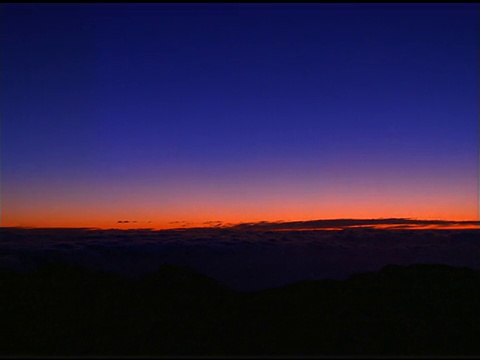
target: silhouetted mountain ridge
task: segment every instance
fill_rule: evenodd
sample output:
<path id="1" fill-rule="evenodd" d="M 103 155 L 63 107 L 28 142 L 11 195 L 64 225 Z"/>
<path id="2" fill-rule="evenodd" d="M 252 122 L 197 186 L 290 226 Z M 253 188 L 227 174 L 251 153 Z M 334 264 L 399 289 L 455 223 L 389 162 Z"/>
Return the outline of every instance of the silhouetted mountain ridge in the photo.
<path id="1" fill-rule="evenodd" d="M 116 274 L 85 269 L 65 263 L 50 263 L 28 272 L 0 271 L 0 312 L 1 324 L 0 355 L 287 355 L 479 355 L 480 351 L 477 335 L 480 331 L 480 271 L 442 265 L 417 264 L 408 266 L 389 265 L 379 271 L 353 275 L 347 280 L 313 280 L 297 282 L 282 287 L 253 292 L 236 292 L 189 267 L 166 264 L 139 280 L 122 277 Z"/>
<path id="2" fill-rule="evenodd" d="M 215 291 L 230 291 L 230 290 L 213 279 L 201 273 L 190 267 L 170 264 L 163 264 L 154 272 L 146 275 L 139 281 L 145 286 L 154 286 L 168 290 L 177 290 L 180 288 L 184 291 L 192 293 L 198 292 Z"/>

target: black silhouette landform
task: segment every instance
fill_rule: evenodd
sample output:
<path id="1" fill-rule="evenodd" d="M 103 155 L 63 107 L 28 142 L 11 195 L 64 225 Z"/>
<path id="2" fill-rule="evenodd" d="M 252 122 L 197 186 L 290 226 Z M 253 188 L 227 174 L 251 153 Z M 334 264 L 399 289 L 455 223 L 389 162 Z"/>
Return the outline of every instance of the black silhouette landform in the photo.
<path id="1" fill-rule="evenodd" d="M 60 262 L 50 262 L 28 271 L 2 269 L 0 274 L 0 356 L 80 356 L 103 355 L 107 356 L 238 355 L 389 355 L 446 355 L 459 356 L 480 354 L 480 271 L 464 267 L 429 264 L 415 264 L 407 266 L 389 265 L 376 272 L 359 273 L 344 280 L 301 281 L 285 286 L 257 291 L 242 292 L 233 290 L 189 267 L 163 264 L 156 271 L 137 279 Z"/>

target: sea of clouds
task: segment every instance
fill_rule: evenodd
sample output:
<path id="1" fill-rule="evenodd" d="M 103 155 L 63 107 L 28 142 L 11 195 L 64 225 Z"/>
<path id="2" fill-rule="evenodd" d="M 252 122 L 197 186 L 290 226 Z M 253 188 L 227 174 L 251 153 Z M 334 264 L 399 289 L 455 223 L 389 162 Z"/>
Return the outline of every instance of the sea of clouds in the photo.
<path id="1" fill-rule="evenodd" d="M 237 290 L 249 291 L 280 286 L 300 280 L 327 279 L 345 279 L 353 273 L 378 270 L 388 264 L 435 263 L 480 268 L 480 230 L 384 230 L 368 228 L 346 228 L 342 230 L 302 230 L 245 227 L 241 228 L 205 228 L 156 231 L 149 229 L 127 230 L 0 228 L 0 268 L 24 270 L 31 269 L 47 261 L 64 261 L 99 270 L 114 272 L 133 277 L 138 277 L 155 270 L 163 263 L 176 264 L 190 266 Z"/>

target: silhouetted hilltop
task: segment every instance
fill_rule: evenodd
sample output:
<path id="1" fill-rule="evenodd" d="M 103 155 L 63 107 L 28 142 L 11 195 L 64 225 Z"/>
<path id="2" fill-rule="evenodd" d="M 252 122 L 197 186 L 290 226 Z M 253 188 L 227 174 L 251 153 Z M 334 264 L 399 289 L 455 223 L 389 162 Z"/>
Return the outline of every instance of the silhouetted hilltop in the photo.
<path id="1" fill-rule="evenodd" d="M 142 287 L 147 288 L 152 291 L 164 294 L 168 294 L 168 296 L 192 297 L 216 295 L 232 292 L 231 290 L 209 277 L 204 275 L 190 267 L 168 264 L 162 264 L 155 272 L 148 274 L 141 279 L 138 285 Z"/>
<path id="2" fill-rule="evenodd" d="M 380 271 L 353 275 L 347 280 L 302 281 L 278 288 L 254 292 L 236 292 L 190 268 L 166 264 L 139 280 L 125 278 L 115 274 L 90 270 L 63 263 L 48 263 L 30 272 L 0 271 L 0 316 L 1 320 L 0 355 L 269 355 L 480 355 L 480 272 L 472 269 L 438 265 L 385 266 Z"/>

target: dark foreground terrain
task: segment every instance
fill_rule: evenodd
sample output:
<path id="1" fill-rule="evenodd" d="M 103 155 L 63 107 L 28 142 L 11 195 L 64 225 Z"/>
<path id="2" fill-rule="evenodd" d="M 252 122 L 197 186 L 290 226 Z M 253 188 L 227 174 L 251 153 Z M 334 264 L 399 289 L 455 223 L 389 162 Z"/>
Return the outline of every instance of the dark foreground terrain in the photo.
<path id="1" fill-rule="evenodd" d="M 254 292 L 236 292 L 189 268 L 163 264 L 157 271 L 137 280 L 110 273 L 99 272 L 61 263 L 51 263 L 29 272 L 6 270 L 0 271 L 0 355 L 43 355 L 47 356 L 96 355 L 375 355 L 480 355 L 480 271 L 442 265 L 386 266 L 378 272 L 353 275 L 347 280 L 331 280 L 300 282 L 279 288 Z"/>

